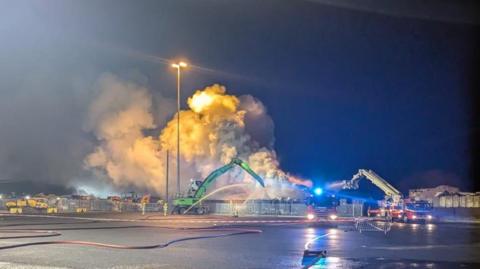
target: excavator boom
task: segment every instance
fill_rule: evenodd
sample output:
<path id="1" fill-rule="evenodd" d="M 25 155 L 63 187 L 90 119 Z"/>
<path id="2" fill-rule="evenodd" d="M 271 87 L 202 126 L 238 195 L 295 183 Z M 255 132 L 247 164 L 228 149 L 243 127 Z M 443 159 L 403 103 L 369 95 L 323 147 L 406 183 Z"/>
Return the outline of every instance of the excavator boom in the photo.
<path id="1" fill-rule="evenodd" d="M 401 192 L 394 187 L 390 184 L 384 179 L 373 171 L 364 169 L 359 169 L 358 172 L 354 175 L 350 181 L 344 181 L 342 188 L 345 189 L 359 189 L 359 181 L 364 177 L 370 181 L 376 186 L 384 192 L 387 197 L 391 197 L 395 201 L 399 201 L 402 196 Z"/>
<path id="2" fill-rule="evenodd" d="M 208 188 L 218 177 L 222 175 L 228 171 L 236 165 L 240 166 L 243 169 L 248 173 L 263 187 L 265 186 L 263 179 L 251 169 L 249 165 L 245 162 L 239 159 L 235 158 L 231 160 L 231 162 L 215 170 L 206 177 L 192 196 L 185 197 L 181 198 L 176 198 L 173 202 L 174 208 L 172 212 L 182 214 L 187 211 L 194 207 L 192 211 L 197 214 L 204 214 L 208 211 L 208 207 L 198 204 L 204 196 Z"/>
<path id="3" fill-rule="evenodd" d="M 262 187 L 265 187 L 264 181 L 263 180 L 259 175 L 255 173 L 249 165 L 245 162 L 239 159 L 233 159 L 233 162 L 238 165 L 248 173 L 255 179 L 259 182 Z"/>
<path id="4" fill-rule="evenodd" d="M 237 158 L 233 158 L 231 162 L 222 167 L 215 170 L 207 176 L 193 196 L 194 198 L 199 199 L 205 194 L 208 187 L 213 182 L 219 177 L 231 169 L 236 165 L 240 166 L 243 169 L 248 173 L 258 182 L 259 182 L 262 187 L 265 187 L 263 179 L 251 169 L 249 165 L 245 162 Z"/>

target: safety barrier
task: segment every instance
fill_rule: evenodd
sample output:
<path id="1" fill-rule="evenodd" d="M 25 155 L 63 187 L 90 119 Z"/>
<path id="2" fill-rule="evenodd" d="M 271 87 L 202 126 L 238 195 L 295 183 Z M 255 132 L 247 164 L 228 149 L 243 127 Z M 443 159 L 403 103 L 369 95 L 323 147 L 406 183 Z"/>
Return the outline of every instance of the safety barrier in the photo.
<path id="1" fill-rule="evenodd" d="M 391 230 L 392 223 L 388 221 L 378 221 L 367 219 L 361 218 L 357 218 L 355 221 L 355 229 L 361 233 L 364 232 L 382 232 L 386 234 Z"/>

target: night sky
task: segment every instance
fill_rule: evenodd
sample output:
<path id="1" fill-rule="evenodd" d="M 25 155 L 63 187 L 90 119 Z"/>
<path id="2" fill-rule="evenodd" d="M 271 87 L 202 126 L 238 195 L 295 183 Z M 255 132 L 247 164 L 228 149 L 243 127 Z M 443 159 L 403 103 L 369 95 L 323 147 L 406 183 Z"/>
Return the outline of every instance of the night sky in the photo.
<path id="1" fill-rule="evenodd" d="M 366 9 L 348 5 L 352 1 L 339 1 L 340 5 L 325 4 L 333 1 L 97 1 L 31 1 L 2 8 L 0 12 L 0 92 L 0 98 L 6 98 L 23 87 L 25 77 L 40 78 L 37 91 L 41 93 L 43 87 L 59 88 L 62 96 L 74 103 L 73 85 L 107 72 L 125 75 L 141 73 L 151 89 L 173 98 L 175 94 L 175 77 L 173 71 L 161 59 L 184 58 L 198 67 L 185 72 L 182 97 L 186 99 L 193 91 L 213 83 L 222 83 L 234 95 L 251 94 L 264 102 L 275 124 L 275 147 L 283 168 L 291 173 L 321 181 L 348 179 L 360 168 L 372 169 L 406 192 L 407 188 L 451 184 L 466 190 L 480 190 L 479 154 L 478 69 L 479 25 L 471 4 L 462 5 L 453 1 L 441 1 L 435 6 L 409 6 L 407 1 L 402 5 L 379 9 L 370 1 L 366 1 Z M 81 127 L 61 124 L 59 133 Z M 51 134 L 39 131 L 36 135 L 42 136 Z M 26 127 L 21 132 L 28 133 L 30 129 Z"/>

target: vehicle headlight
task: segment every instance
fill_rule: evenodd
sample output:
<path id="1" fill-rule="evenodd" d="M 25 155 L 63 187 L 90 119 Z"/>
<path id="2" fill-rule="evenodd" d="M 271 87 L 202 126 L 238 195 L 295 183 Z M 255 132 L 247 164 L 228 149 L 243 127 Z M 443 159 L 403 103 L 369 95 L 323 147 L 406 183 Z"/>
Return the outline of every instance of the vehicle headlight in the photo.
<path id="1" fill-rule="evenodd" d="M 337 215 L 333 214 L 329 215 L 329 217 L 332 221 L 333 220 L 337 219 Z"/>
<path id="2" fill-rule="evenodd" d="M 417 217 L 418 216 L 414 215 L 413 214 L 412 219 L 416 219 Z"/>
<path id="3" fill-rule="evenodd" d="M 315 215 L 310 213 L 308 214 L 307 215 L 307 219 L 309 220 L 313 220 L 315 217 Z"/>
<path id="4" fill-rule="evenodd" d="M 433 217 L 432 215 L 427 215 L 427 217 L 430 221 Z"/>

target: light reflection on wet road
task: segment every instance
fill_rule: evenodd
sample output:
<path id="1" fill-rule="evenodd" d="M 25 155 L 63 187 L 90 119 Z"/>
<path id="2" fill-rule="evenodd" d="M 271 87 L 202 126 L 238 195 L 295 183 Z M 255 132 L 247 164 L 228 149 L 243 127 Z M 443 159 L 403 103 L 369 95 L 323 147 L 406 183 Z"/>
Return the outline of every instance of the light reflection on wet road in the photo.
<path id="1" fill-rule="evenodd" d="M 409 267 L 432 268 L 450 268 L 459 266 L 476 268 L 480 268 L 480 225 L 468 224 L 412 224 L 394 223 L 390 232 L 386 235 L 380 232 L 366 232 L 360 233 L 339 228 L 326 228 L 320 227 L 306 228 L 304 232 L 307 238 L 313 238 L 323 235 L 327 235 L 310 244 L 310 250 L 328 250 L 327 259 L 322 259 L 317 265 L 310 268 L 344 268 L 369 266 L 370 267 L 405 268 Z"/>
<path id="2" fill-rule="evenodd" d="M 186 268 L 240 268 L 268 269 L 273 268 L 301 268 L 302 258 L 306 245 L 313 250 L 327 250 L 327 257 L 311 268 L 407 268 L 411 267 L 426 268 L 480 268 L 480 225 L 466 224 L 395 224 L 387 235 L 381 232 L 358 232 L 352 229 L 354 225 L 337 227 L 308 227 L 304 225 L 252 223 L 241 226 L 263 230 L 262 234 L 251 234 L 207 240 L 198 240 L 178 243 L 165 249 L 127 251 L 66 245 L 30 247 L 0 251 L 0 265 L 5 268 L 49 268 L 53 266 L 63 268 Z M 77 230 L 61 230 L 62 236 L 54 238 L 60 240 L 81 240 L 120 244 L 138 245 L 159 243 L 178 238 L 195 235 L 199 232 L 150 228 L 127 228 L 129 229 Z M 4 218 L 1 223 L 6 227 L 13 223 L 22 223 L 30 228 L 54 230 L 63 227 L 95 227 L 108 225 L 129 226 L 131 222 L 97 222 L 73 219 L 68 220 L 71 224 L 55 224 L 51 222 L 67 222 L 66 218 L 61 220 L 37 218 Z M 19 239 L 17 240 L 1 240 L 0 245 L 45 240 L 43 239 Z M 156 221 L 135 222 L 135 224 L 152 224 Z"/>

